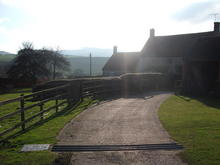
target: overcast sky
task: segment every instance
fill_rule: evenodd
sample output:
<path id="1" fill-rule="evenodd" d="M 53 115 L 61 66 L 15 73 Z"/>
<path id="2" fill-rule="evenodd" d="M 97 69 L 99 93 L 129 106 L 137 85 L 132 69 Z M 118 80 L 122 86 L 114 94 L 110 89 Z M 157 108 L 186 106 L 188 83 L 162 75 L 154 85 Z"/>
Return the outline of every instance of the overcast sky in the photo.
<path id="1" fill-rule="evenodd" d="M 165 35 L 195 32 L 209 31 L 213 30 L 214 17 L 209 14 L 216 13 L 220 13 L 220 0 L 212 0 L 163 0 L 0 0 L 0 50 L 8 51 L 15 53 L 24 41 L 31 41 L 36 48 L 46 47 L 50 48 L 71 49 L 78 49 L 84 47 L 112 48 L 114 44 L 118 46 L 119 51 L 140 51 L 147 40 L 149 36 L 149 28 L 155 28 L 155 35 Z M 220 22 L 220 14 L 216 19 Z"/>

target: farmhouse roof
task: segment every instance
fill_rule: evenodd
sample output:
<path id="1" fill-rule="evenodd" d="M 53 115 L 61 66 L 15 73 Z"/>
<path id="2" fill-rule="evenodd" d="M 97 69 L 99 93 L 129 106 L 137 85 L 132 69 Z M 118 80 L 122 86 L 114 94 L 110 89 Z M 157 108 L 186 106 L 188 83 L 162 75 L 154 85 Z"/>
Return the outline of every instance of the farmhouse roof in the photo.
<path id="1" fill-rule="evenodd" d="M 117 52 L 112 55 L 103 68 L 103 70 L 116 71 L 127 72 L 125 73 L 135 71 L 137 62 L 138 62 L 140 56 L 140 52 Z"/>
<path id="2" fill-rule="evenodd" d="M 188 57 L 189 60 L 193 60 L 210 61 L 220 61 L 220 36 L 215 36 L 217 37 L 208 37 L 200 38 L 196 43 L 192 49 L 192 52 L 190 57 Z"/>
<path id="3" fill-rule="evenodd" d="M 219 38 L 220 36 L 220 32 L 216 32 L 212 31 L 210 32 L 199 33 L 183 34 L 178 35 L 162 36 L 156 36 L 150 37 L 145 45 L 142 50 L 142 55 L 146 57 L 150 56 L 165 57 L 185 57 L 192 54 L 192 50 L 200 50 L 200 44 L 201 40 L 203 44 L 208 43 L 207 37 L 208 39 L 209 37 L 209 41 L 217 42 L 216 37 Z M 208 47 L 208 45 L 206 45 L 207 51 L 212 47 L 210 43 Z"/>
<path id="4" fill-rule="evenodd" d="M 181 34 L 177 35 L 159 36 L 155 36 L 155 32 L 154 29 L 150 29 L 150 36 L 148 40 L 141 51 L 142 52 L 117 52 L 117 47 L 114 47 L 114 52 L 113 54 L 103 68 L 103 70 L 114 71 L 119 71 L 127 73 L 131 72 L 136 70 L 136 65 L 138 61 L 140 56 L 145 57 L 182 57 L 189 60 L 215 60 L 220 59 L 220 22 L 214 22 L 214 30 L 212 31 L 197 33 Z"/>

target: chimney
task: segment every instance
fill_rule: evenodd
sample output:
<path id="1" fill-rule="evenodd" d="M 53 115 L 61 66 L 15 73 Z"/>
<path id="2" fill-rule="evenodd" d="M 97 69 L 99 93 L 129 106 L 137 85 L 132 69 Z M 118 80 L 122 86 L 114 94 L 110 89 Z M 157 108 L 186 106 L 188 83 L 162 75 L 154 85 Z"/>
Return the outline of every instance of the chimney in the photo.
<path id="1" fill-rule="evenodd" d="M 155 36 L 155 31 L 152 27 L 152 29 L 150 29 L 150 38 L 151 38 Z"/>
<path id="2" fill-rule="evenodd" d="M 214 22 L 214 32 L 220 32 L 220 22 Z"/>
<path id="3" fill-rule="evenodd" d="M 117 54 L 117 46 L 114 46 L 113 49 L 113 54 Z"/>

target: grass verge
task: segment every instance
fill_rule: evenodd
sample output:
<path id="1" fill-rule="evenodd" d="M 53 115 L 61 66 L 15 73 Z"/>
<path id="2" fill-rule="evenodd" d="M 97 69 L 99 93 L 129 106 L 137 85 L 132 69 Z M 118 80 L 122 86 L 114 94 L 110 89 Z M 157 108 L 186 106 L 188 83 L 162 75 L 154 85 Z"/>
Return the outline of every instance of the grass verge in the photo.
<path id="1" fill-rule="evenodd" d="M 94 103 L 95 103 L 95 101 L 90 99 L 84 99 L 84 100 L 81 104 L 74 108 L 70 109 L 67 111 L 62 111 L 60 112 L 50 119 L 50 121 L 46 122 L 42 125 L 40 124 L 30 131 L 15 138 L 10 140 L 8 143 L 2 144 L 0 146 L 0 164 L 5 165 L 51 165 L 58 156 L 58 155 L 49 151 L 33 152 L 20 152 L 21 147 L 25 144 L 52 144 L 56 143 L 56 137 L 61 129 L 65 126 L 64 125 L 90 105 Z M 7 94 L 3 95 L 0 95 L 0 100 L 13 98 L 17 96 L 14 94 Z"/>
<path id="2" fill-rule="evenodd" d="M 183 160 L 187 161 L 189 165 L 220 165 L 220 103 L 220 99 L 202 98 L 189 98 L 176 96 L 172 96 L 162 104 L 159 111 L 159 117 L 162 123 L 165 128 L 169 133 L 173 139 L 184 146 L 185 148 L 184 152 L 180 153 Z"/>

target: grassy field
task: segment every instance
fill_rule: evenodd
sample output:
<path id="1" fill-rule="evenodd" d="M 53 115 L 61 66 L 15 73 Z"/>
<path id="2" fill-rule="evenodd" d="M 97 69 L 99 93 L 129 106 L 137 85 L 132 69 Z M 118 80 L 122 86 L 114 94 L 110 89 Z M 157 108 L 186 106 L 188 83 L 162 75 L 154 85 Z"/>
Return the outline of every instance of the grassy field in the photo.
<path id="1" fill-rule="evenodd" d="M 61 129 L 63 128 L 66 123 L 76 116 L 81 112 L 87 107 L 95 102 L 90 99 L 85 99 L 81 104 L 74 108 L 70 109 L 67 111 L 61 111 L 57 114 L 53 115 L 43 125 L 39 124 L 33 129 L 26 133 L 19 136 L 14 139 L 12 139 L 7 143 L 0 145 L 0 164 L 5 165 L 51 165 L 58 156 L 57 154 L 48 151 L 38 152 L 27 152 L 29 153 L 20 152 L 21 147 L 25 144 L 52 144 L 56 143 L 56 137 Z M 0 100 L 6 100 L 21 95 L 19 94 L 5 94 L 0 96 Z M 0 112 L 3 113 L 3 111 L 12 112 L 17 105 L 9 105 L 3 109 L 1 106 Z M 15 122 L 16 118 L 15 118 L 8 122 L 9 127 Z"/>
<path id="2" fill-rule="evenodd" d="M 159 111 L 159 116 L 162 123 L 169 133 L 174 140 L 181 144 L 185 147 L 185 152 L 181 153 L 181 157 L 191 165 L 220 165 L 220 99 L 202 98 L 190 98 L 184 97 L 172 96 L 162 104 Z"/>
<path id="3" fill-rule="evenodd" d="M 0 62 L 8 62 L 14 59 L 16 55 L 14 54 L 8 54 L 6 55 L 0 55 Z"/>
<path id="4" fill-rule="evenodd" d="M 90 62 L 89 57 L 78 57 L 70 56 L 66 56 L 68 61 L 70 62 L 71 66 L 71 71 L 74 75 L 76 71 L 76 70 L 80 69 L 83 73 L 84 74 L 88 76 L 90 72 Z M 92 60 L 92 74 L 93 76 L 98 75 L 102 75 L 102 69 L 107 61 L 108 61 L 109 57 L 93 57 Z"/>

